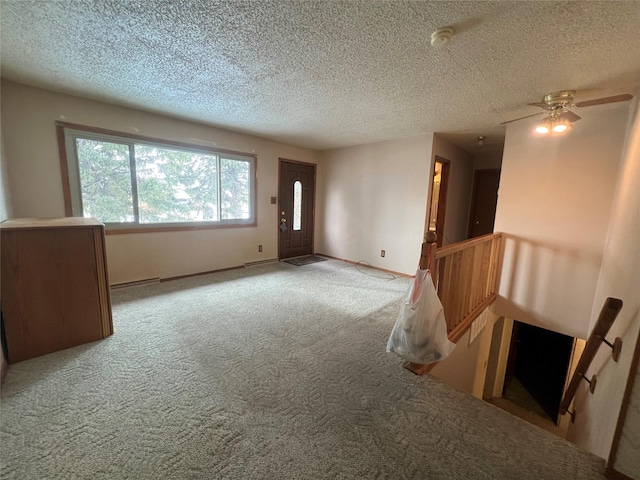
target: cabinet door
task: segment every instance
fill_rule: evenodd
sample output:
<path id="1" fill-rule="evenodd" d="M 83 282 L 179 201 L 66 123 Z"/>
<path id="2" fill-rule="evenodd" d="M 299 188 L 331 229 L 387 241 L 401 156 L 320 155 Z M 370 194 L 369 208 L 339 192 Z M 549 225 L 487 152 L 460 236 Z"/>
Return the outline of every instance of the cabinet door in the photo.
<path id="1" fill-rule="evenodd" d="M 100 295 L 93 228 L 62 228 L 58 229 L 33 229 L 2 231 L 1 271 L 2 305 L 9 361 L 11 363 L 103 338 Z"/>

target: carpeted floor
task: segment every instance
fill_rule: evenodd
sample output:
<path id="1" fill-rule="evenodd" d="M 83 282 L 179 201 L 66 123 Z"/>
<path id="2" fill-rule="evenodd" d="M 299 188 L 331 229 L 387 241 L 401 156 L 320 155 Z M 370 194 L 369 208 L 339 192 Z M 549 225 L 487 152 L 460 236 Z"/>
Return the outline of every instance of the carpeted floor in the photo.
<path id="1" fill-rule="evenodd" d="M 537 415 L 543 419 L 554 422 L 554 420 L 535 399 L 518 378 L 514 376 L 509 383 L 504 392 L 503 398 Z"/>
<path id="2" fill-rule="evenodd" d="M 408 281 L 404 278 L 388 280 L 365 275 L 346 263 L 330 260 L 299 268 L 284 262 L 113 292 L 115 336 L 101 341 L 12 365 L 1 394 L 1 475 L 3 479 L 511 479 L 603 479 L 604 462 L 569 443 L 428 376 L 416 377 L 401 368 L 401 360 L 384 350 Z"/>

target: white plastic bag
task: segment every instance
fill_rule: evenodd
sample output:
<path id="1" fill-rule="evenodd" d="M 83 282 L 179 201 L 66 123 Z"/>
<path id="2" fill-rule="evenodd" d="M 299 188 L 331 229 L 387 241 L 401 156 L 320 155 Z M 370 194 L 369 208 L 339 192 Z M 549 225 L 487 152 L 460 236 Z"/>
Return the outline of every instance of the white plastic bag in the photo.
<path id="1" fill-rule="evenodd" d="M 455 344 L 448 340 L 446 323 L 443 308 L 435 290 L 430 271 L 418 269 L 414 280 L 411 284 L 406 298 L 401 307 L 397 320 L 389 338 L 387 346 L 387 352 L 393 352 L 410 362 L 425 364 L 443 360 L 453 351 Z"/>

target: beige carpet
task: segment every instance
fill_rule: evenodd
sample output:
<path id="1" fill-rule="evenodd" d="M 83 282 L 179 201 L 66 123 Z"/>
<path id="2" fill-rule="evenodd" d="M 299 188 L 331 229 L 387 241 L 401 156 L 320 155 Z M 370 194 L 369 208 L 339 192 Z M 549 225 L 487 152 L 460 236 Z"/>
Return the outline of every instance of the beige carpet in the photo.
<path id="1" fill-rule="evenodd" d="M 1 395 L 1 475 L 7 479 L 571 479 L 603 479 L 604 462 L 569 443 L 428 376 L 416 377 L 401 368 L 401 360 L 384 350 L 408 281 L 367 276 L 342 262 L 330 260 L 301 268 L 281 263 L 118 291 L 113 294 L 115 335 L 109 339 L 12 365 Z"/>

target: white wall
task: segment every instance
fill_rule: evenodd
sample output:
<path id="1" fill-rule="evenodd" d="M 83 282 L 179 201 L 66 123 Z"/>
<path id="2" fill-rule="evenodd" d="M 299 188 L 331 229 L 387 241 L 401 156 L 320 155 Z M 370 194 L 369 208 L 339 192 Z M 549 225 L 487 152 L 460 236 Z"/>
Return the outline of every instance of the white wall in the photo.
<path id="1" fill-rule="evenodd" d="M 0 115 L 0 222 L 10 218 L 12 214 L 11 201 L 11 196 L 9 184 L 4 142 L 4 131 L 2 128 L 2 119 Z M 2 89 L 0 85 L 0 95 L 1 97 Z"/>
<path id="2" fill-rule="evenodd" d="M 474 170 L 483 169 L 499 169 L 501 168 L 503 152 L 500 150 L 498 151 L 482 152 L 475 155 L 473 163 Z"/>
<path id="3" fill-rule="evenodd" d="M 12 217 L 11 216 L 11 199 L 7 168 L 4 151 L 4 135 L 0 126 L 0 222 Z"/>
<path id="4" fill-rule="evenodd" d="M 498 318 L 487 309 L 478 317 L 479 321 L 482 315 L 486 315 L 487 324 L 478 334 L 473 341 L 469 343 L 471 330 L 467 330 L 458 341 L 454 350 L 446 359 L 436 364 L 429 374 L 460 390 L 464 391 L 479 398 L 483 398 L 483 393 L 490 353 L 492 336 L 494 325 Z"/>
<path id="5" fill-rule="evenodd" d="M 640 368 L 638 368 L 633 379 L 633 386 L 631 391 L 627 408 L 625 421 L 622 429 L 615 460 L 613 466 L 616 470 L 636 480 L 640 480 L 640 374 Z"/>
<path id="6" fill-rule="evenodd" d="M 492 308 L 497 314 L 576 337 L 587 338 L 593 301 L 607 231 L 626 127 L 628 103 L 619 103 L 579 110 L 582 118 L 567 135 L 543 137 L 534 134 L 535 119 L 512 123 L 507 129 L 496 218 L 495 231 L 505 232 L 506 244 L 498 299 Z"/>
<path id="7" fill-rule="evenodd" d="M 407 274 L 414 274 L 418 263 L 423 236 L 428 194 L 432 168 L 431 160 L 432 135 L 414 137 L 325 151 L 318 176 L 318 204 L 319 228 L 316 245 L 316 252 L 352 261 L 365 261 L 376 267 Z M 380 250 L 386 250 L 386 257 L 381 259 Z"/>
<path id="8" fill-rule="evenodd" d="M 473 180 L 474 156 L 436 134 L 435 133 L 433 143 L 432 162 L 437 156 L 450 161 L 450 166 L 446 204 L 443 245 L 459 242 L 467 239 L 469 215 Z M 443 232 L 437 232 L 439 236 Z"/>
<path id="9" fill-rule="evenodd" d="M 2 123 L 0 118 L 0 222 L 12 217 L 11 216 L 11 199 L 4 151 L 4 133 L 2 129 Z M 4 379 L 7 370 L 7 366 L 4 351 L 3 349 L 0 353 L 0 379 Z"/>
<path id="10" fill-rule="evenodd" d="M 279 157 L 313 163 L 317 163 L 319 152 L 278 143 L 254 136 L 229 131 L 209 126 L 34 88 L 10 82 L 2 81 L 2 113 L 5 154 L 10 184 L 14 217 L 53 217 L 64 216 L 64 208 L 59 156 L 54 122 L 58 120 L 160 138 L 198 144 L 211 145 L 226 149 L 257 154 L 258 187 L 257 192 L 257 227 L 232 228 L 174 232 L 107 235 L 107 254 L 111 284 L 156 277 L 166 278 L 241 265 L 247 262 L 277 257 L 277 205 L 270 205 L 270 196 L 277 196 Z M 258 254 L 258 244 L 263 244 L 263 252 Z"/>
<path id="11" fill-rule="evenodd" d="M 626 140 L 613 203 L 610 209 L 610 223 L 605 245 L 601 269 L 597 278 L 597 286 L 590 302 L 589 331 L 593 328 L 603 303 L 608 296 L 623 299 L 623 308 L 607 336 L 611 341 L 620 335 L 624 342 L 619 363 L 614 362 L 611 357 L 611 350 L 602 345 L 589 370 L 589 375 L 597 374 L 598 382 L 594 395 L 589 394 L 583 384 L 578 391 L 575 401 L 576 409 L 579 413 L 569 435 L 580 446 L 604 458 L 608 457 L 630 367 L 635 343 L 640 327 L 640 115 L 640 103 L 636 97 L 632 106 Z M 635 431 L 635 455 L 639 456 L 640 432 Z M 629 416 L 627 422 L 640 422 L 638 418 Z"/>

